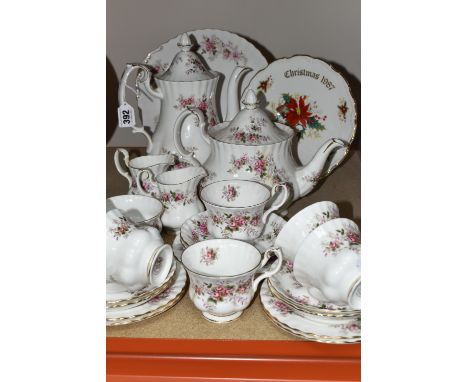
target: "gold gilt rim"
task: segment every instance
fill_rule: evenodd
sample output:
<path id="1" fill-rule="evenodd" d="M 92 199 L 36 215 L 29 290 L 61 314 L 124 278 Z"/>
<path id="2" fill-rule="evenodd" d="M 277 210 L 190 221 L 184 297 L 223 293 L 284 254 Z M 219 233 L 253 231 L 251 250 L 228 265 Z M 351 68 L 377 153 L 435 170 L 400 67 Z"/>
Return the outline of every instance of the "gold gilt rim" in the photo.
<path id="1" fill-rule="evenodd" d="M 362 336 L 328 336 L 320 335 L 313 333 L 304 332 L 300 330 L 293 328 L 288 325 L 281 322 L 271 315 L 262 303 L 264 312 L 270 320 L 278 326 L 279 326 L 284 330 L 292 334 L 298 335 L 311 340 L 319 342 L 332 343 L 343 343 L 343 341 L 347 341 L 351 343 L 359 342 Z"/>
<path id="2" fill-rule="evenodd" d="M 137 315 L 129 317 L 113 319 L 106 319 L 106 326 L 120 326 L 140 322 L 147 319 L 152 318 L 161 314 L 167 311 L 178 303 L 185 294 L 188 288 L 187 282 L 186 282 L 180 293 L 170 302 L 154 311 L 140 315 Z"/>
<path id="3" fill-rule="evenodd" d="M 176 278 L 176 274 L 177 264 L 175 263 L 171 268 L 170 272 L 168 276 L 162 285 L 158 287 L 135 296 L 131 298 L 127 299 L 114 300 L 106 301 L 106 308 L 113 308 L 122 307 L 138 303 L 143 302 L 152 298 L 156 296 L 164 291 L 168 288 L 170 284 L 174 282 Z"/>
<path id="4" fill-rule="evenodd" d="M 272 295 L 283 302 L 289 305 L 302 312 L 319 316 L 325 317 L 329 317 L 344 318 L 348 317 L 350 318 L 358 316 L 361 314 L 361 310 L 351 310 L 347 311 L 339 310 L 334 310 L 315 308 L 306 308 L 302 306 L 296 302 L 292 299 L 285 296 L 281 293 L 274 287 L 268 278 L 267 284 Z"/>

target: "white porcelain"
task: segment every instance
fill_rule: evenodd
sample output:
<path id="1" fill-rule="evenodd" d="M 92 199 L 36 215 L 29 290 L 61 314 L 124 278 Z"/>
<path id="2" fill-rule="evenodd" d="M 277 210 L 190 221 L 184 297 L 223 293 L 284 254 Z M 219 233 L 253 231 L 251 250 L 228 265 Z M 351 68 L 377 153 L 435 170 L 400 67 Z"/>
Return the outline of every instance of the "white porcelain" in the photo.
<path id="1" fill-rule="evenodd" d="M 348 305 L 353 309 L 360 309 L 361 299 L 360 295 L 361 283 L 361 269 L 360 236 L 359 228 L 353 221 L 343 218 L 337 218 L 329 221 L 321 225 L 311 232 L 304 241 L 295 257 L 293 269 L 295 278 L 308 289 L 309 293 L 322 300 L 339 305 Z"/>
<path id="2" fill-rule="evenodd" d="M 183 252 L 185 248 L 181 241 L 180 234 L 181 233 L 177 234 L 176 234 L 172 244 L 173 254 L 175 258 L 178 262 L 181 262 L 181 257 Z"/>
<path id="3" fill-rule="evenodd" d="M 139 192 L 147 195 L 156 197 L 161 202 L 164 207 L 164 211 L 161 219 L 164 227 L 170 230 L 178 231 L 184 222 L 191 217 L 205 210 L 203 203 L 199 200 L 197 189 L 198 184 L 203 177 L 207 175 L 206 170 L 202 167 L 188 167 L 159 173 L 154 179 L 149 178 L 149 173 L 145 170 L 140 173 L 138 184 Z M 148 192 L 142 187 L 145 177 L 150 185 L 152 192 Z"/>
<path id="4" fill-rule="evenodd" d="M 268 271 L 263 270 L 259 276 L 255 277 L 256 273 L 266 264 L 272 255 L 276 255 L 280 265 L 282 259 L 281 250 L 274 248 L 268 249 L 265 253 L 263 259 L 259 251 L 251 245 L 241 241 L 229 239 L 214 239 L 197 243 L 186 249 L 182 255 L 182 262 L 189 275 L 190 280 L 189 295 L 196 308 L 202 312 L 204 317 L 211 321 L 219 323 L 231 321 L 239 317 L 248 306 L 253 298 L 260 281 L 273 275 L 279 270 L 280 266 Z"/>
<path id="5" fill-rule="evenodd" d="M 339 217 L 339 211 L 337 206 L 334 202 L 324 201 L 315 203 L 301 210 L 288 220 L 278 235 L 274 245 L 280 247 L 283 253 L 283 257 L 287 260 L 294 261 L 295 256 L 302 243 L 309 233 L 320 225 L 328 221 Z"/>
<path id="6" fill-rule="evenodd" d="M 118 172 L 128 180 L 129 186 L 128 194 L 141 194 L 138 189 L 137 184 L 137 177 L 140 171 L 145 169 L 150 171 L 153 177 L 164 171 L 166 171 L 170 166 L 175 164 L 175 156 L 171 154 L 157 155 L 149 155 L 137 157 L 130 160 L 128 150 L 120 148 L 115 151 L 114 158 L 114 162 Z M 152 191 L 151 184 L 147 183 L 146 178 L 143 185 L 146 191 Z M 121 165 L 119 155 L 122 154 L 124 159 L 125 168 Z"/>
<path id="7" fill-rule="evenodd" d="M 106 309 L 106 326 L 124 325 L 142 321 L 149 318 L 154 317 L 166 311 L 177 303 L 184 295 L 186 288 L 186 271 L 179 265 L 177 267 L 175 280 L 166 290 L 142 304 L 131 306 L 124 309 Z"/>
<path id="8" fill-rule="evenodd" d="M 271 190 L 262 184 L 253 181 L 241 180 L 227 180 L 212 183 L 208 185 L 201 190 L 200 197 L 206 207 L 209 216 L 208 223 L 208 231 L 216 238 L 230 238 L 240 240 L 251 241 L 261 236 L 265 224 L 271 213 L 282 208 L 289 198 L 289 188 L 284 184 L 275 184 Z M 265 211 L 265 206 L 271 201 L 282 188 L 283 194 L 279 201 L 274 202 L 270 208 Z"/>
<path id="9" fill-rule="evenodd" d="M 176 261 L 173 261 L 169 272 L 161 285 L 157 286 L 148 285 L 136 291 L 129 291 L 126 286 L 118 283 L 111 279 L 106 280 L 106 308 L 111 309 L 115 309 L 143 303 L 163 292 L 174 280 L 176 268 Z M 159 269 L 152 269 L 155 273 L 159 272 Z"/>
<path id="10" fill-rule="evenodd" d="M 299 158 L 300 164 L 305 165 L 320 151 L 324 143 L 333 138 L 341 139 L 348 144 L 335 151 L 325 165 L 323 171 L 323 176 L 327 175 L 342 162 L 349 150 L 349 146 L 353 140 L 357 129 L 357 115 L 355 103 L 346 80 L 328 64 L 321 60 L 302 55 L 277 60 L 268 65 L 264 70 L 257 72 L 250 82 L 249 87 L 257 91 L 261 104 L 268 112 L 274 121 L 285 124 L 297 136 L 297 144 L 293 148 L 295 157 Z"/>
<path id="11" fill-rule="evenodd" d="M 212 126 L 216 125 L 220 120 L 217 109 L 216 98 L 218 82 L 221 78 L 221 74 L 209 69 L 198 54 L 192 51 L 193 45 L 187 34 L 183 34 L 177 45 L 179 49 L 168 68 L 164 72 L 152 73 L 153 67 L 143 64 L 128 64 L 121 80 L 118 93 L 120 106 L 125 103 L 125 91 L 128 77 L 134 69 L 142 69 L 136 81 L 141 82 L 147 94 L 160 100 L 161 108 L 157 126 L 152 136 L 140 126 L 132 128 L 134 132 L 143 134 L 148 142 L 147 153 L 153 154 L 176 153 L 173 141 L 173 126 L 180 112 L 190 106 L 199 108 L 204 114 L 208 122 Z M 195 126 L 197 120 L 193 118 L 185 124 L 183 134 L 186 143 L 195 150 L 195 156 L 204 162 L 208 153 L 208 147 L 201 137 L 200 132 Z M 239 109 L 239 100 L 238 91 L 240 77 L 250 68 L 236 66 L 230 75 L 228 86 L 228 96 L 229 114 L 235 114 Z M 151 77 L 156 83 L 157 87 L 155 90 L 151 85 Z"/>
<path id="12" fill-rule="evenodd" d="M 120 195 L 106 199 L 106 212 L 113 209 L 119 209 L 123 215 L 132 221 L 137 226 L 150 226 L 156 228 L 161 231 L 162 227 L 161 216 L 163 212 L 164 208 L 160 201 L 151 197 L 139 195 Z"/>
<path id="13" fill-rule="evenodd" d="M 203 186 L 219 180 L 236 179 L 255 180 L 271 187 L 280 183 L 287 183 L 292 187 L 293 201 L 304 196 L 313 190 L 319 179 L 327 158 L 337 149 L 346 146 L 345 142 L 332 138 L 326 141 L 311 161 L 301 168 L 292 156 L 292 142 L 295 134 L 290 127 L 280 124 L 273 125 L 264 111 L 258 107 L 258 103 L 254 92 L 250 90 L 243 101 L 245 108 L 238 113 L 233 121 L 221 123 L 208 130 L 206 120 L 202 112 L 197 109 L 187 110 L 181 113 L 175 124 L 174 137 L 175 147 L 184 160 L 194 164 L 200 164 L 189 147 L 185 147 L 181 139 L 181 128 L 185 119 L 193 114 L 198 118 L 203 139 L 209 144 L 210 154 L 205 162 L 201 162 L 210 175 L 203 182 Z"/>
<path id="14" fill-rule="evenodd" d="M 176 238 L 182 247 L 184 249 L 200 241 L 214 239 L 214 236 L 211 235 L 208 230 L 208 212 L 204 211 L 187 219 L 181 227 L 180 236 Z M 272 246 L 279 232 L 286 221 L 281 217 L 274 213 L 272 213 L 267 220 L 263 230 L 262 235 L 253 241 L 252 244 L 262 253 Z M 174 254 L 176 256 L 175 251 Z"/>
<path id="15" fill-rule="evenodd" d="M 248 41 L 237 34 L 215 29 L 201 29 L 185 32 L 191 39 L 197 43 L 198 47 L 195 51 L 208 65 L 210 69 L 219 73 L 224 80 L 217 85 L 216 107 L 225 120 L 227 115 L 229 78 L 237 66 L 249 66 L 253 71 L 246 73 L 240 89 L 244 90 L 247 84 L 257 71 L 266 67 L 268 63 L 260 51 Z M 140 82 L 136 80 L 138 107 L 141 111 L 143 125 L 153 133 L 158 122 L 161 106 L 160 100 L 147 91 L 145 86 L 141 86 Z M 157 75 L 165 71 L 179 50 L 177 45 L 181 38 L 182 34 L 170 40 L 148 54 L 143 63 L 150 66 L 153 74 Z M 186 140 L 191 135 L 184 126 L 184 135 Z"/>
<path id="16" fill-rule="evenodd" d="M 171 246 L 165 244 L 156 228 L 150 227 L 137 227 L 118 210 L 114 209 L 106 212 L 106 280 L 113 280 L 127 287 L 129 291 L 136 291 L 148 285 L 157 286 L 162 284 L 168 274 L 172 264 L 173 258 Z"/>
<path id="17" fill-rule="evenodd" d="M 334 343 L 359 342 L 361 337 L 361 320 L 360 316 L 354 317 L 323 317 L 315 315 L 305 315 L 296 311 L 290 306 L 286 304 L 272 295 L 268 287 L 267 283 L 263 283 L 260 292 L 260 299 L 268 317 L 280 323 L 284 329 L 294 334 L 299 333 L 304 337 L 316 341 Z"/>

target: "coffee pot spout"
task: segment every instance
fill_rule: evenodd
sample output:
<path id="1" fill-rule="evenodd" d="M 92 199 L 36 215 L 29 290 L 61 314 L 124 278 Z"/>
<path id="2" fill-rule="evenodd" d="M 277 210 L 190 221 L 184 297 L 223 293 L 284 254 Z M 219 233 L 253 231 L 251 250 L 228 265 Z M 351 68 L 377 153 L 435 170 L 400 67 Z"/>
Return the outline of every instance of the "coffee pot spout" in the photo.
<path id="1" fill-rule="evenodd" d="M 324 167 L 327 159 L 334 151 L 341 148 L 345 148 L 349 146 L 344 140 L 333 138 L 325 142 L 320 148 L 316 154 L 308 164 L 302 167 L 299 167 L 296 172 L 296 178 L 299 188 L 299 197 L 302 197 L 312 191 L 320 179 Z"/>
<path id="2" fill-rule="evenodd" d="M 224 121 L 230 121 L 236 116 L 240 109 L 239 88 L 240 79 L 241 79 L 243 75 L 252 70 L 251 68 L 242 66 L 236 66 L 233 71 L 230 77 L 227 90 L 227 109 Z"/>

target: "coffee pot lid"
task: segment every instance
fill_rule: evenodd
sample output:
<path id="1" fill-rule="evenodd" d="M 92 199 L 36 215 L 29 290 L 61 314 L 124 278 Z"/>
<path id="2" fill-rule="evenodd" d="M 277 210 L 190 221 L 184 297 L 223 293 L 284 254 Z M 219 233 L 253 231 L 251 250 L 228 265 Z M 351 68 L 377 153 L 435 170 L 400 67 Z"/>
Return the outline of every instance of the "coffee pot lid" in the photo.
<path id="1" fill-rule="evenodd" d="M 211 79 L 216 77 L 216 73 L 211 71 L 207 68 L 198 54 L 192 51 L 193 45 L 188 35 L 185 32 L 181 37 L 177 45 L 180 50 L 175 56 L 168 69 L 160 75 L 156 75 L 156 78 L 167 81 L 197 81 Z"/>
<path id="2" fill-rule="evenodd" d="M 260 109 L 256 94 L 252 89 L 248 89 L 247 93 L 242 102 L 244 107 L 226 127 L 213 133 L 213 137 L 218 140 L 223 142 L 247 145 L 261 145 L 275 143 L 283 141 L 289 138 L 290 134 L 276 126 L 270 119 L 264 110 Z"/>

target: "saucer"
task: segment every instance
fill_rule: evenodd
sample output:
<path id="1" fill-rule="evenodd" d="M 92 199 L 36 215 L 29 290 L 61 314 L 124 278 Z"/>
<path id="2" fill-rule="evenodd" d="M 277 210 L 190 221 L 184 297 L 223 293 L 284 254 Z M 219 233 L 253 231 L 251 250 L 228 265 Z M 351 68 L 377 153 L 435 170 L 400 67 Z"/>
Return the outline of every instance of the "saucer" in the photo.
<path id="1" fill-rule="evenodd" d="M 110 309 L 106 310 L 106 326 L 111 326 L 128 324 L 141 321 L 158 315 L 164 312 L 176 304 L 182 297 L 186 289 L 186 284 L 187 278 L 185 270 L 178 264 L 176 271 L 176 277 L 174 283 L 171 285 L 161 293 L 142 304 L 125 309 Z"/>
<path id="2" fill-rule="evenodd" d="M 336 343 L 349 342 L 359 342 L 361 337 L 361 320 L 360 316 L 356 317 L 346 318 L 322 317 L 308 314 L 307 318 L 299 314 L 290 306 L 273 296 L 270 291 L 267 283 L 263 283 L 260 292 L 260 299 L 268 317 L 278 324 L 284 329 L 292 334 L 299 334 L 303 337 L 315 341 L 319 340 L 322 342 Z"/>
<path id="3" fill-rule="evenodd" d="M 191 218 L 185 221 L 180 230 L 180 241 L 185 248 L 198 242 L 214 238 L 208 231 L 207 224 L 208 216 L 208 212 L 204 211 L 191 217 Z M 263 234 L 258 238 L 254 240 L 252 244 L 262 253 L 272 246 L 283 226 L 287 222 L 282 218 L 274 213 L 271 214 L 266 223 Z"/>
<path id="4" fill-rule="evenodd" d="M 158 295 L 158 294 L 162 292 L 174 281 L 176 268 L 176 262 L 174 261 L 166 278 L 161 285 L 155 287 L 153 286 L 149 286 L 134 292 L 129 292 L 125 286 L 116 282 L 112 281 L 106 283 L 106 308 L 114 308 L 123 307 L 129 305 L 133 305 L 147 300 Z"/>
<path id="5" fill-rule="evenodd" d="M 256 73 L 250 82 L 248 87 L 258 92 L 262 107 L 265 107 L 275 121 L 290 126 L 297 134 L 297 156 L 302 165 L 308 163 L 315 155 L 321 146 L 330 138 L 339 138 L 350 144 L 353 140 L 357 129 L 357 116 L 355 103 L 348 85 L 345 79 L 327 63 L 322 60 L 302 55 L 279 59 L 271 63 L 264 69 Z M 349 151 L 349 147 L 337 150 L 326 163 L 323 172 L 324 176 L 328 174 L 341 163 Z"/>
<path id="6" fill-rule="evenodd" d="M 268 279 L 268 283 L 274 295 L 285 303 L 301 311 L 321 316 L 342 317 L 352 317 L 360 315 L 360 310 L 352 310 L 345 306 L 340 306 L 329 303 L 320 301 L 309 293 L 307 289 L 295 279 L 293 271 L 293 262 L 284 259 L 282 267 L 278 273 Z"/>
<path id="7" fill-rule="evenodd" d="M 184 250 L 185 249 L 181 242 L 180 235 L 180 233 L 177 233 L 173 241 L 172 246 L 174 257 L 177 261 L 181 262 L 181 257 Z"/>

